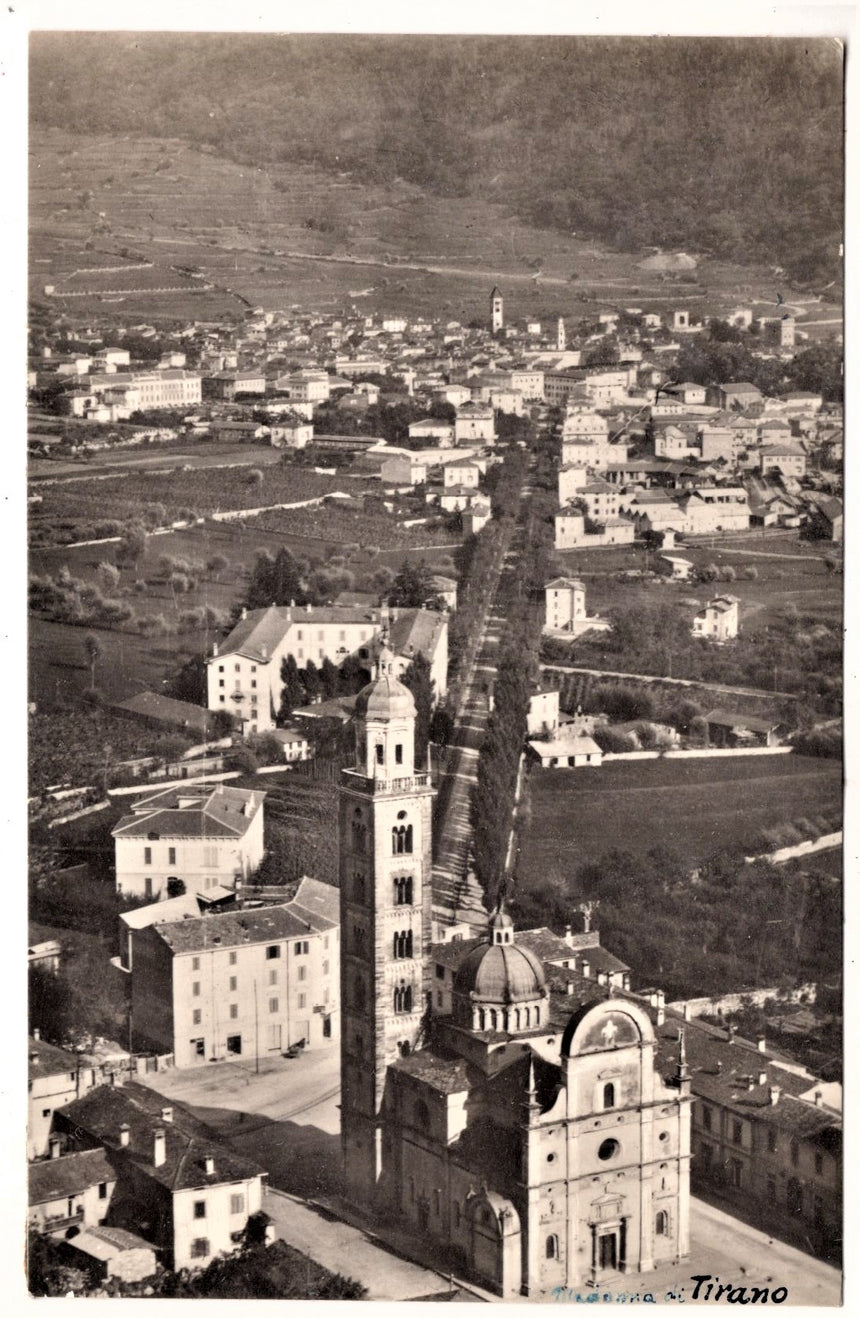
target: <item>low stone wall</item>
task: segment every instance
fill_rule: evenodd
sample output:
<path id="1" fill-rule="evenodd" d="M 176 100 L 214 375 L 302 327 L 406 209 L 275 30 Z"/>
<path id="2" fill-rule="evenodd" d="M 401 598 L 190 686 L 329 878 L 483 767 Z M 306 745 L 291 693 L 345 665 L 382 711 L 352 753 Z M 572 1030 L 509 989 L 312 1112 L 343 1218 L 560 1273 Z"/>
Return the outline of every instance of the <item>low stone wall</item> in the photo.
<path id="1" fill-rule="evenodd" d="M 773 864 L 780 864 L 795 858 L 812 855 L 818 852 L 837 848 L 842 845 L 843 835 L 841 830 L 831 833 L 825 834 L 814 840 L 808 840 L 767 853 L 756 856 L 745 857 L 746 863 L 753 863 L 759 860 L 765 860 Z"/>
<path id="2" fill-rule="evenodd" d="M 768 999 L 775 998 L 788 1003 L 815 1002 L 817 998 L 818 986 L 815 982 L 801 985 L 787 992 L 783 992 L 774 987 L 754 989 L 741 993 L 731 993 L 709 998 L 706 997 L 674 1001 L 667 1004 L 668 1009 L 682 1015 L 685 1019 L 694 1019 L 703 1015 L 731 1014 L 739 1011 L 748 1005 L 762 1006 Z"/>
<path id="3" fill-rule="evenodd" d="M 790 754 L 793 748 L 789 746 L 778 746 L 774 747 L 709 748 L 659 751 L 661 750 L 640 751 L 617 753 L 604 753 L 603 762 L 629 760 L 648 760 L 661 758 L 674 759 L 689 759 L 718 758 L 763 755 Z"/>

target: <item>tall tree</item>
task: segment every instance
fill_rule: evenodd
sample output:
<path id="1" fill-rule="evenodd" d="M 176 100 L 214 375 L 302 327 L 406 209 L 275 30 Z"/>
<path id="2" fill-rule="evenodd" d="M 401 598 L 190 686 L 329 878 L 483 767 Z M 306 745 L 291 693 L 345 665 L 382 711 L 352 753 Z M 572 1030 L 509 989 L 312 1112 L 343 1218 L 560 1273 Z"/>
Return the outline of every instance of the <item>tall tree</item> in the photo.
<path id="1" fill-rule="evenodd" d="M 426 762 L 435 697 L 430 663 L 422 653 L 416 653 L 403 675 L 402 682 L 412 693 L 416 707 L 415 742 L 415 769 L 423 769 Z"/>
<path id="2" fill-rule="evenodd" d="M 84 638 L 84 648 L 87 659 L 90 666 L 91 676 L 91 690 L 95 690 L 95 670 L 96 664 L 102 653 L 102 646 L 98 637 L 93 632 L 88 632 Z"/>

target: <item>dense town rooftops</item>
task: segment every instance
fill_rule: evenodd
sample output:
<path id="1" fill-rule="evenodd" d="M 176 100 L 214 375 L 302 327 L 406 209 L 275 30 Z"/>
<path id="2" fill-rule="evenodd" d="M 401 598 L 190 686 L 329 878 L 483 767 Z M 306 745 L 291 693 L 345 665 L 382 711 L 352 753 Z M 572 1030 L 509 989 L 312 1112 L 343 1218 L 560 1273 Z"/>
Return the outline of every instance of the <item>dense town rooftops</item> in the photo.
<path id="1" fill-rule="evenodd" d="M 169 1102 L 155 1091 L 131 1081 L 122 1087 L 100 1086 L 60 1110 L 65 1125 L 76 1127 L 132 1163 L 174 1192 L 243 1181 L 265 1174 L 260 1167 L 246 1157 L 237 1155 L 218 1141 L 210 1129 L 179 1105 Z M 156 1167 L 153 1155 L 156 1129 L 164 1132 L 164 1161 Z M 128 1145 L 122 1145 L 121 1132 L 123 1126 L 128 1126 Z"/>
<path id="2" fill-rule="evenodd" d="M 293 938 L 306 937 L 308 933 L 336 927 L 338 919 L 288 903 L 257 908 L 249 907 L 154 925 L 154 929 L 175 955 L 179 955 L 206 950 L 233 948 L 248 944 L 271 943 Z"/>

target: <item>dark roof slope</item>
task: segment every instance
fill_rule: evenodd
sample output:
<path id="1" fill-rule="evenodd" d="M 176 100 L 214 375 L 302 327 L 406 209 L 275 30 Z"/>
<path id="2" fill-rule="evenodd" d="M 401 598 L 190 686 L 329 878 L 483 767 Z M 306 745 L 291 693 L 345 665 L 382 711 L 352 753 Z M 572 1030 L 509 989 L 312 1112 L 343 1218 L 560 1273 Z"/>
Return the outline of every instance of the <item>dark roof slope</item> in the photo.
<path id="1" fill-rule="evenodd" d="M 40 1162 L 31 1163 L 28 1170 L 29 1188 L 29 1204 L 35 1205 L 82 1193 L 86 1189 L 95 1185 L 116 1181 L 117 1174 L 103 1148 L 85 1150 Z"/>
<path id="2" fill-rule="evenodd" d="M 235 1182 L 267 1174 L 256 1163 L 235 1153 L 220 1142 L 211 1130 L 184 1108 L 147 1087 L 129 1080 L 123 1087 L 98 1086 L 85 1096 L 58 1110 L 57 1117 L 69 1128 L 78 1127 L 105 1146 L 112 1156 L 130 1160 L 143 1172 L 174 1191 Z M 153 1164 L 154 1134 L 156 1127 L 165 1131 L 165 1160 L 158 1168 Z M 125 1148 L 120 1145 L 120 1129 L 124 1124 L 129 1126 L 129 1144 Z M 173 1121 L 164 1122 L 161 1115 L 164 1107 L 173 1108 Z M 207 1155 L 214 1159 L 214 1171 L 208 1175 L 205 1169 Z"/>

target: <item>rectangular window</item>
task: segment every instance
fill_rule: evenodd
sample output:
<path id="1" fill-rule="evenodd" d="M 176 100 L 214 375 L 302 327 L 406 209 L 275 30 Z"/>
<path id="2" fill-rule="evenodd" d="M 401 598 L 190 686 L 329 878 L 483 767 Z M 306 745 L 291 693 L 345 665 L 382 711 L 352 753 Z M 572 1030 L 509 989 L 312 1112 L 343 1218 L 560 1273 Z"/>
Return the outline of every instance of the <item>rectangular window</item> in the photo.
<path id="1" fill-rule="evenodd" d="M 229 955 L 229 963 L 231 966 L 237 964 L 237 954 L 235 951 L 231 951 Z"/>
<path id="2" fill-rule="evenodd" d="M 441 1008 L 443 1004 L 443 995 L 441 991 L 437 991 L 436 1000 L 437 998 L 437 1006 Z"/>
<path id="3" fill-rule="evenodd" d="M 176 848 L 172 846 L 168 848 L 168 863 L 171 867 L 176 865 Z"/>
<path id="4" fill-rule="evenodd" d="M 225 684 L 224 679 L 219 679 L 218 684 L 219 688 L 224 688 Z"/>
<path id="5" fill-rule="evenodd" d="M 195 980 L 192 984 L 192 995 L 196 997 L 200 995 L 200 982 Z"/>
<path id="6" fill-rule="evenodd" d="M 251 696 L 251 704 L 256 706 L 257 702 L 257 697 L 254 693 Z"/>
<path id="7" fill-rule="evenodd" d="M 237 663 L 238 664 L 235 664 L 234 668 L 237 673 L 241 672 L 241 665 Z"/>
<path id="8" fill-rule="evenodd" d="M 268 976 L 268 984 L 271 986 L 278 984 L 278 972 L 276 968 L 272 968 L 274 969 L 270 969 Z"/>
<path id="9" fill-rule="evenodd" d="M 743 1129 L 742 1122 L 735 1120 L 732 1125 L 732 1137 L 733 1143 L 737 1145 L 742 1143 Z"/>
<path id="10" fill-rule="evenodd" d="M 237 976 L 230 976 L 229 981 L 229 992 L 237 992 Z"/>
<path id="11" fill-rule="evenodd" d="M 777 1150 L 777 1133 L 775 1129 L 769 1127 L 768 1132 L 768 1151 L 774 1154 Z"/>
<path id="12" fill-rule="evenodd" d="M 99 1183 L 98 1190 L 98 1196 L 100 1200 L 107 1198 L 107 1183 Z"/>
<path id="13" fill-rule="evenodd" d="M 208 1239 L 202 1238 L 192 1239 L 190 1252 L 192 1258 L 204 1258 L 209 1256 L 209 1243 Z"/>
<path id="14" fill-rule="evenodd" d="M 814 1162 L 815 1168 L 815 1173 L 820 1176 L 823 1172 L 823 1155 L 820 1153 L 816 1153 Z"/>
<path id="15" fill-rule="evenodd" d="M 195 1219 L 202 1219 L 206 1217 L 206 1201 L 194 1201 L 193 1210 L 193 1215 Z"/>
<path id="16" fill-rule="evenodd" d="M 245 1199 L 243 1194 L 232 1194 L 230 1197 L 230 1211 L 231 1215 L 236 1215 L 244 1213 L 245 1209 Z"/>
<path id="17" fill-rule="evenodd" d="M 445 975 L 445 970 L 444 965 L 436 964 L 435 971 L 436 978 L 440 979 L 444 979 Z"/>
<path id="18" fill-rule="evenodd" d="M 229 1007 L 229 1018 L 234 1020 L 238 1018 L 238 1004 L 232 1003 Z"/>
<path id="19" fill-rule="evenodd" d="M 323 940 L 323 944 L 324 950 L 329 950 L 329 935 L 325 935 Z"/>
<path id="20" fill-rule="evenodd" d="M 306 1009 L 306 994 L 300 993 L 298 996 L 298 1009 Z"/>
<path id="21" fill-rule="evenodd" d="M 225 703 L 225 697 L 223 694 L 219 696 L 219 699 L 220 703 Z"/>
<path id="22" fill-rule="evenodd" d="M 149 866 L 152 862 L 152 847 L 144 847 L 144 863 Z"/>
<path id="23" fill-rule="evenodd" d="M 395 763 L 401 765 L 403 762 L 403 746 L 400 744 L 395 744 Z"/>
<path id="24" fill-rule="evenodd" d="M 298 977 L 299 981 L 305 981 L 307 977 L 307 967 L 303 965 L 298 968 Z"/>
<path id="25" fill-rule="evenodd" d="M 276 997 L 269 999 L 269 1012 L 272 1014 L 277 1013 L 279 1009 L 279 999 Z"/>
<path id="26" fill-rule="evenodd" d="M 197 972 L 200 968 L 200 957 L 195 955 L 192 959 L 192 970 Z"/>
<path id="27" fill-rule="evenodd" d="M 279 945 L 271 945 L 266 948 L 266 959 L 271 960 L 280 958 L 281 949 Z"/>
<path id="28" fill-rule="evenodd" d="M 249 670 L 253 673 L 256 673 L 257 669 L 257 665 L 251 665 Z"/>
<path id="29" fill-rule="evenodd" d="M 218 672 L 222 674 L 225 670 L 224 665 L 219 665 L 218 668 Z"/>
<path id="30" fill-rule="evenodd" d="M 300 642 L 303 638 L 303 634 L 302 629 L 298 629 L 297 634 L 297 638 Z"/>
<path id="31" fill-rule="evenodd" d="M 330 962 L 327 960 L 323 962 L 322 971 L 324 975 L 328 975 L 330 972 Z"/>
<path id="32" fill-rule="evenodd" d="M 256 679 L 252 679 L 250 684 L 252 689 L 256 689 L 257 685 L 257 683 Z"/>
<path id="33" fill-rule="evenodd" d="M 303 941 L 299 941 L 294 944 L 294 954 L 298 956 L 301 955 L 307 955 L 309 951 L 309 942 L 304 940 Z"/>
<path id="34" fill-rule="evenodd" d="M 199 1025 L 202 1020 L 202 1010 L 198 1008 L 193 1010 L 192 1019 L 192 1023 L 195 1025 Z"/>

